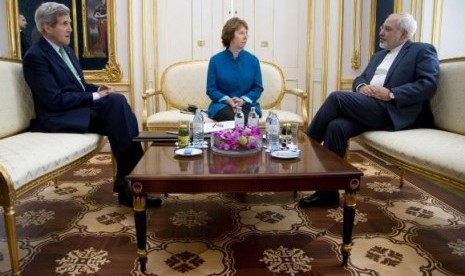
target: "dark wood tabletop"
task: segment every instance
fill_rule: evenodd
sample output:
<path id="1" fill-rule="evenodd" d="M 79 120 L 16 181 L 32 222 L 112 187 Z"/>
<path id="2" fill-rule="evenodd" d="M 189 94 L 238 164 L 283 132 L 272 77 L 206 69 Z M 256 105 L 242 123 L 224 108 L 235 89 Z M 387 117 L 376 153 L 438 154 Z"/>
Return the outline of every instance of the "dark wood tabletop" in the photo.
<path id="1" fill-rule="evenodd" d="M 143 182 L 145 192 L 169 193 L 178 192 L 192 193 L 199 192 L 228 192 L 281 191 L 324 190 L 348 189 L 349 179 L 361 177 L 362 173 L 350 164 L 322 146 L 303 135 L 299 139 L 300 157 L 291 159 L 280 159 L 272 156 L 264 150 L 257 153 L 245 156 L 230 156 L 213 152 L 209 149 L 204 149 L 202 154 L 195 156 L 176 156 L 174 144 L 162 144 L 150 146 L 141 160 L 131 174 L 130 177 L 133 182 Z"/>

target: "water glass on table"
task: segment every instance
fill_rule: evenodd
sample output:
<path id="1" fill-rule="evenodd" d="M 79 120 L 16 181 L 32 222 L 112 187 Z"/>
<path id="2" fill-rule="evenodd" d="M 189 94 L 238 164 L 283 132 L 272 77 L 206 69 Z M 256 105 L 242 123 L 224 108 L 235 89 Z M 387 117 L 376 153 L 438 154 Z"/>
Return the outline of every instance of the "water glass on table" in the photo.
<path id="1" fill-rule="evenodd" d="M 298 137 L 299 125 L 296 123 L 285 123 L 287 124 L 283 124 L 283 134 L 282 132 L 283 138 L 283 146 L 290 150 L 294 150 L 298 148 L 297 141 Z"/>
<path id="2" fill-rule="evenodd" d="M 190 138 L 190 122 L 186 120 L 182 120 L 178 122 L 178 147 L 180 148 L 184 148 L 189 146 Z"/>

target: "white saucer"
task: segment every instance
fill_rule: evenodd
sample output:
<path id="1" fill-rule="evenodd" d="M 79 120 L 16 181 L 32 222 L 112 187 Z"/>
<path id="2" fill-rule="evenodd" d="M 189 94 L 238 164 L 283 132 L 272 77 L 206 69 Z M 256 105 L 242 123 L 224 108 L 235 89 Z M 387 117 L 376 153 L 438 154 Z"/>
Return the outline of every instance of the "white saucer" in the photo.
<path id="1" fill-rule="evenodd" d="M 175 150 L 175 154 L 177 155 L 186 156 L 194 156 L 202 154 L 202 150 L 197 148 L 192 148 L 188 147 L 190 148 L 184 148 Z"/>
<path id="2" fill-rule="evenodd" d="M 208 148 L 208 143 L 209 142 L 205 141 L 204 140 L 202 148 Z M 175 142 L 175 147 L 178 148 L 179 143 L 177 142 Z M 189 147 L 193 147 L 191 142 L 190 144 L 189 142 Z"/>
<path id="3" fill-rule="evenodd" d="M 300 151 L 281 150 L 280 150 L 279 151 L 275 151 L 271 152 L 271 156 L 278 158 L 285 159 L 289 159 L 296 158 L 300 156 Z"/>

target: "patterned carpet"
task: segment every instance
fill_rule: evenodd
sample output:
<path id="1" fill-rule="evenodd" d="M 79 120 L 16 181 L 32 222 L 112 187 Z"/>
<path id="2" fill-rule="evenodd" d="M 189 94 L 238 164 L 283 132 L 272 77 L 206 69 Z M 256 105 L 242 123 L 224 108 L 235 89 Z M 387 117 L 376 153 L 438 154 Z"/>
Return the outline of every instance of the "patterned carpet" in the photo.
<path id="1" fill-rule="evenodd" d="M 347 269 L 342 267 L 340 254 L 342 207 L 302 209 L 296 207 L 297 199 L 312 192 L 299 192 L 296 199 L 292 193 L 247 193 L 225 194 L 170 194 L 161 207 L 149 210 L 147 275 L 465 275 L 465 214 L 464 199 L 421 178 L 408 174 L 404 188 L 398 189 L 398 170 L 360 152 L 351 152 L 350 162 L 365 172 L 358 200 L 352 252 Z M 117 199 L 111 192 L 112 187 L 110 158 L 109 154 L 99 154 L 87 163 L 60 178 L 59 188 L 46 184 L 20 198 L 17 204 L 17 225 L 20 241 L 22 275 L 142 275 L 138 269 L 132 209 L 116 205 Z M 9 261 L 2 219 L 0 230 L 0 275 L 9 275 Z"/>

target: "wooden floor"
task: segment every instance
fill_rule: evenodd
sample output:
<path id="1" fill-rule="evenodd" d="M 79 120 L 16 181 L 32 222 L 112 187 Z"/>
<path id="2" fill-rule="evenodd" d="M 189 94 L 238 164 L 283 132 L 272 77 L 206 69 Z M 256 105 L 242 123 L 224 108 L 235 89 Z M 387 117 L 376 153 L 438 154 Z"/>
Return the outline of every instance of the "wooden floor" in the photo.
<path id="1" fill-rule="evenodd" d="M 297 199 L 310 193 L 272 193 L 201 194 L 170 194 L 161 207 L 149 212 L 148 227 L 148 275 L 384 275 L 465 275 L 465 207 L 462 198 L 424 179 L 408 174 L 405 186 L 399 190 L 397 170 L 364 153 L 352 151 L 349 161 L 363 171 L 362 188 L 358 194 L 356 223 L 354 228 L 352 253 L 347 269 L 340 266 L 341 219 L 342 215 L 340 206 L 306 209 L 296 207 Z M 47 184 L 20 198 L 17 204 L 17 221 L 20 243 L 22 275 L 141 275 L 137 261 L 134 222 L 131 209 L 116 205 L 116 198 L 112 193 L 110 155 L 100 154 L 82 166 L 60 178 L 59 190 Z M 9 262 L 3 224 L 1 220 L 0 235 L 0 252 L 4 258 L 0 262 L 0 275 L 9 275 Z"/>

